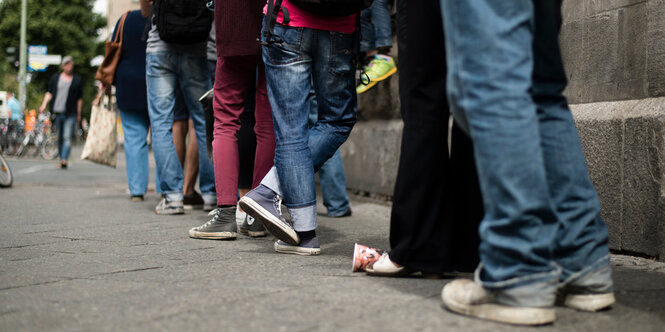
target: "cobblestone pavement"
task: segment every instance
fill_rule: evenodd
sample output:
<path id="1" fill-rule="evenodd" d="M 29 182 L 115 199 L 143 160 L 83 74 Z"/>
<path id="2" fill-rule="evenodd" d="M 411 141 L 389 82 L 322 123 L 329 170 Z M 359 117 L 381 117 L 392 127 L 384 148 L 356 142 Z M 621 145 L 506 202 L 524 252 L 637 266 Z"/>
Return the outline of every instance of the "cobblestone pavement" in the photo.
<path id="1" fill-rule="evenodd" d="M 251 239 L 240 235 L 236 241 L 209 241 L 188 239 L 187 230 L 206 221 L 206 212 L 192 211 L 183 216 L 157 216 L 152 211 L 160 198 L 152 191 L 143 203 L 131 203 L 127 195 L 122 159 L 117 170 L 74 160 L 67 171 L 57 170 L 54 162 L 9 159 L 16 177 L 14 188 L 0 190 L 0 331 L 208 330 L 213 331 L 334 331 L 357 330 L 380 331 L 439 331 L 444 330 L 491 331 L 514 331 L 515 327 L 479 321 L 453 314 L 442 308 L 440 293 L 442 286 L 451 279 L 425 280 L 417 275 L 410 278 L 374 278 L 351 272 L 351 251 L 355 242 L 386 248 L 390 206 L 353 199 L 353 217 L 340 219 L 321 218 L 319 232 L 322 248 L 322 256 L 306 257 L 278 254 L 272 250 L 273 238 Z M 665 263 L 615 254 L 612 258 L 618 303 L 610 310 L 593 314 L 558 308 L 556 324 L 532 329 L 542 331 L 662 331 L 665 323 Z"/>

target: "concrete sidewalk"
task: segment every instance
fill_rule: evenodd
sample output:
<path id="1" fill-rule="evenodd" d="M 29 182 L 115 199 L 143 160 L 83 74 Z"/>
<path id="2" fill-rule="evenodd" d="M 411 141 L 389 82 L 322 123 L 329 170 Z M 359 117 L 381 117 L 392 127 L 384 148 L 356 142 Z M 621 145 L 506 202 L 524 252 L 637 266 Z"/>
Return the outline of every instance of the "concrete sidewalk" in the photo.
<path id="1" fill-rule="evenodd" d="M 272 250 L 273 238 L 252 239 L 240 235 L 236 241 L 209 241 L 188 239 L 187 230 L 206 221 L 206 212 L 194 211 L 182 216 L 158 216 L 152 211 L 159 198 L 153 191 L 143 203 L 130 203 L 126 188 L 124 167 L 114 169 L 74 160 L 67 171 L 56 169 L 55 162 L 9 159 L 16 176 L 14 187 L 0 192 L 0 331 L 181 330 L 319 331 L 360 330 L 378 331 L 447 330 L 487 331 L 514 331 L 515 327 L 479 321 L 453 314 L 443 309 L 440 294 L 442 286 L 451 279 L 425 280 L 417 276 L 399 279 L 375 278 L 351 272 L 351 256 L 354 242 L 388 249 L 389 206 L 353 199 L 353 217 L 340 219 L 320 218 L 321 257 L 306 257 L 278 254 Z M 613 256 L 617 303 L 611 310 L 593 314 L 557 308 L 558 321 L 553 325 L 535 329 L 542 331 L 662 331 L 665 323 L 665 264 L 626 256 Z"/>

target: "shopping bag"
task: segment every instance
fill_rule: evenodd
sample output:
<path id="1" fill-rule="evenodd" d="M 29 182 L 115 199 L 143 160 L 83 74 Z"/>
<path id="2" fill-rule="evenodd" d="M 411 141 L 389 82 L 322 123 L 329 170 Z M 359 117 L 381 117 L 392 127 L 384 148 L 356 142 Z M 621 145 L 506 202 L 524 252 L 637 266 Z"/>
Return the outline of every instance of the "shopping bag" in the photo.
<path id="1" fill-rule="evenodd" d="M 116 121 L 117 114 L 111 107 L 111 98 L 106 94 L 99 96 L 92 106 L 90 126 L 81 157 L 82 160 L 89 160 L 96 163 L 116 168 L 117 154 L 117 125 Z M 107 102 L 105 107 L 103 101 L 106 95 Z"/>

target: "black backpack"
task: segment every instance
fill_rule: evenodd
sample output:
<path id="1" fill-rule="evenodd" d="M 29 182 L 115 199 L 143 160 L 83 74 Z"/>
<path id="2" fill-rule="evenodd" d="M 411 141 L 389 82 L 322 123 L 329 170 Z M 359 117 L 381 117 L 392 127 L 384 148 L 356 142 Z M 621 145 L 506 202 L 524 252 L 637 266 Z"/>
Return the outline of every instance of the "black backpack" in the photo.
<path id="1" fill-rule="evenodd" d="M 207 40 L 213 20 L 213 12 L 206 7 L 207 0 L 155 0 L 152 10 L 154 15 L 153 22 L 156 26 L 161 40 L 168 43 L 183 44 L 190 44 L 199 43 Z"/>

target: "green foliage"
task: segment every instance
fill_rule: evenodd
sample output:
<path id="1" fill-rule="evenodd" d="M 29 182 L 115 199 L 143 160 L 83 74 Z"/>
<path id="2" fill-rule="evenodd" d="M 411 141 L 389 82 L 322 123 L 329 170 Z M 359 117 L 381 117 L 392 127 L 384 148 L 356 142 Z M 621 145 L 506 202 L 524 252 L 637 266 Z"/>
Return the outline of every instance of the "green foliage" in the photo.
<path id="1" fill-rule="evenodd" d="M 84 83 L 84 99 L 83 114 L 89 113 L 90 105 L 96 93 L 94 85 L 94 75 L 97 67 L 89 67 L 90 60 L 97 55 L 104 53 L 103 42 L 98 41 L 98 31 L 106 25 L 106 19 L 92 11 L 94 0 L 27 0 L 27 45 L 47 45 L 49 54 L 71 55 L 74 59 L 75 65 L 75 72 L 82 76 Z M 12 66 L 7 66 L 5 60 L 7 47 L 13 46 L 18 49 L 20 42 L 20 18 L 21 0 L 1 0 L 0 5 L 0 61 L 4 61 L 0 68 L 0 79 L 3 87 L 17 91 L 16 75 L 17 69 Z M 41 102 L 50 76 L 61 69 L 56 65 L 50 65 L 46 72 L 32 73 L 32 79 L 27 88 L 29 94 L 27 104 L 28 108 L 37 108 Z"/>

